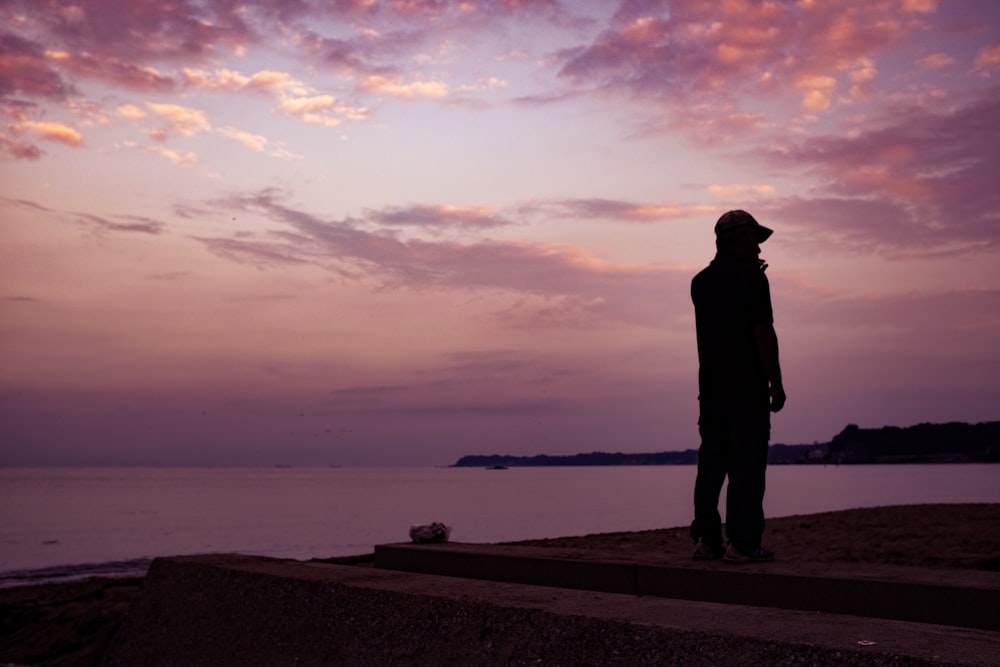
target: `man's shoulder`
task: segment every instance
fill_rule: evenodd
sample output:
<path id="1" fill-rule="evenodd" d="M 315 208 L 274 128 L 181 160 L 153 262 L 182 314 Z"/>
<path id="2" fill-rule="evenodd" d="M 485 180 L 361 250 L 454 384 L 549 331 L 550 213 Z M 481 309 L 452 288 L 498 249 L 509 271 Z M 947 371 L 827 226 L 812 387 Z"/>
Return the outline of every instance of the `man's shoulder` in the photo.
<path id="1" fill-rule="evenodd" d="M 724 280 L 746 278 L 758 274 L 763 275 L 762 271 L 754 265 L 748 262 L 738 262 L 714 260 L 707 266 L 696 274 L 692 280 L 700 282 L 711 280 Z"/>
<path id="2" fill-rule="evenodd" d="M 766 275 L 759 262 L 755 261 L 723 261 L 715 260 L 704 269 L 697 274 L 695 278 L 699 276 L 711 276 L 726 279 L 736 278 L 746 280 L 762 279 L 766 281 Z"/>
<path id="3" fill-rule="evenodd" d="M 712 262 L 709 266 L 697 273 L 691 280 L 691 294 L 693 299 L 716 298 L 712 295 L 717 295 L 721 298 L 738 300 L 755 298 L 755 294 L 770 294 L 768 279 L 760 267 L 748 262 Z"/>
<path id="4" fill-rule="evenodd" d="M 704 268 L 694 275 L 692 282 L 702 281 L 709 275 L 714 272 L 712 265 L 710 264 Z"/>
<path id="5" fill-rule="evenodd" d="M 713 264 L 707 266 L 692 277 L 691 284 L 691 291 L 693 296 L 707 289 L 712 289 L 711 285 L 719 283 L 719 274 L 718 267 Z"/>

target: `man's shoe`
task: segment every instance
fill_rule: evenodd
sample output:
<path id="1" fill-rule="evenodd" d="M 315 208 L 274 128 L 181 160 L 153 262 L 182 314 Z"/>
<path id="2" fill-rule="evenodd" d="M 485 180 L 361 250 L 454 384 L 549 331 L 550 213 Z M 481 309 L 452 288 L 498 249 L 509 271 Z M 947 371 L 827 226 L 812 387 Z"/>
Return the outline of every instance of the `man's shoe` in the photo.
<path id="1" fill-rule="evenodd" d="M 762 547 L 757 547 L 751 550 L 746 550 L 739 547 L 734 544 L 730 543 L 723 557 L 724 562 L 734 564 L 771 561 L 774 557 L 774 552 Z"/>
<path id="2" fill-rule="evenodd" d="M 695 549 L 692 555 L 692 560 L 715 560 L 723 557 L 725 550 L 721 543 L 717 544 L 709 543 L 705 542 L 703 538 L 698 538 Z"/>

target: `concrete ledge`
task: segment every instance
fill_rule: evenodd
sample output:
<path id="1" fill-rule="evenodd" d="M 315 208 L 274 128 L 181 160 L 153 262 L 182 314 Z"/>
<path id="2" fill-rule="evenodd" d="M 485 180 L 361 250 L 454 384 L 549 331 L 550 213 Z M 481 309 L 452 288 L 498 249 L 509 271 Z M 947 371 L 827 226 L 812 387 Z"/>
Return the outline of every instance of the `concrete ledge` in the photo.
<path id="1" fill-rule="evenodd" d="M 425 544 L 401 543 L 375 546 L 375 564 L 377 568 L 468 578 L 637 595 L 638 589 L 636 565 L 632 563 L 598 562 L 588 560 L 570 559 L 531 555 L 514 548 L 484 545 L 446 544 Z"/>
<path id="2" fill-rule="evenodd" d="M 1000 580 L 982 572 L 936 572 L 911 568 L 859 566 L 847 570 L 831 568 L 829 574 L 801 573 L 779 563 L 732 566 L 718 563 L 683 566 L 560 557 L 560 550 L 453 543 L 426 545 L 406 543 L 376 546 L 374 563 L 380 568 L 432 574 L 637 595 L 813 611 L 948 625 L 1000 631 Z"/>
<path id="3" fill-rule="evenodd" d="M 660 665 L 779 664 L 903 666 L 994 665 L 1000 634 L 995 632 L 776 609 L 717 604 L 406 573 L 362 567 L 328 565 L 245 556 L 219 555 L 157 559 L 152 565 L 141 592 L 105 657 L 104 665 L 215 665 L 464 665 Z"/>

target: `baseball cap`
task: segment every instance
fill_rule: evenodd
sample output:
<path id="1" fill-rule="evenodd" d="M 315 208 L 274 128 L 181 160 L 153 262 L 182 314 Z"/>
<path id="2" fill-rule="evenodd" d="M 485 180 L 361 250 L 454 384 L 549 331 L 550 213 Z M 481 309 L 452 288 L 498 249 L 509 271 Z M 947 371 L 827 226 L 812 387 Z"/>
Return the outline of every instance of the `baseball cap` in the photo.
<path id="1" fill-rule="evenodd" d="M 721 236 L 737 230 L 749 227 L 753 228 L 758 243 L 762 243 L 768 239 L 774 231 L 761 225 L 760 225 L 752 215 L 742 210 L 732 210 L 723 214 L 718 220 L 715 226 L 715 232 L 716 236 Z"/>

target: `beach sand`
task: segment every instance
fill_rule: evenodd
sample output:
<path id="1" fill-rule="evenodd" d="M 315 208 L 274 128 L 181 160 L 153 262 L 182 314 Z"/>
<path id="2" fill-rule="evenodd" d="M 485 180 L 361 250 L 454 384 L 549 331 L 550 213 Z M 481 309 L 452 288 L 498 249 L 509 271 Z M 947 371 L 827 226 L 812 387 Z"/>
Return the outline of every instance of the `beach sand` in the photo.
<path id="1" fill-rule="evenodd" d="M 940 567 L 1000 571 L 1000 537 L 995 529 L 1000 523 L 1000 504 L 940 504 L 856 509 L 816 514 L 767 519 L 763 544 L 776 552 L 778 560 L 817 563 L 867 563 L 932 568 Z M 649 562 L 651 558 L 666 561 L 688 560 L 693 546 L 686 527 L 668 529 L 517 542 L 522 545 L 558 547 L 594 551 L 628 553 L 630 557 Z"/>
<path id="2" fill-rule="evenodd" d="M 956 568 L 1000 571 L 1000 537 L 995 530 L 1000 523 L 1000 504 L 902 506 L 859 509 L 818 514 L 768 519 L 764 543 L 777 552 L 779 560 L 815 563 L 873 563 L 926 568 Z M 0 590 L 0 664 L 62 666 L 99 665 L 101 654 L 140 588 L 142 579 L 95 579 L 83 582 L 29 586 Z M 618 533 L 518 542 L 522 544 L 642 555 L 643 559 L 660 558 L 667 561 L 689 558 L 692 546 L 685 527 L 628 533 Z M 370 564 L 371 558 L 331 559 L 343 563 Z"/>

